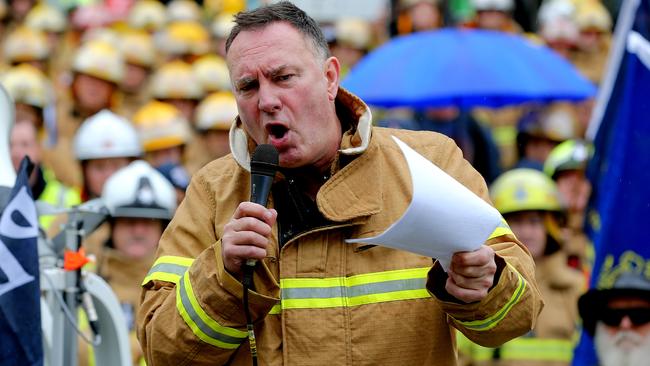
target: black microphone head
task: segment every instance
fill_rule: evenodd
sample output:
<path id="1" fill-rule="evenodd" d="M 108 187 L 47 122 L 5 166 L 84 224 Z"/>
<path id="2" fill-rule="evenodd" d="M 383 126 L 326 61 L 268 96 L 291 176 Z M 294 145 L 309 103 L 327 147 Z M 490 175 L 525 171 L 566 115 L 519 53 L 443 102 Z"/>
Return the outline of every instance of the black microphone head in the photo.
<path id="1" fill-rule="evenodd" d="M 279 155 L 277 150 L 272 144 L 260 144 L 255 149 L 252 156 L 250 164 L 251 166 L 251 174 L 256 174 L 270 176 L 275 176 L 279 162 Z"/>

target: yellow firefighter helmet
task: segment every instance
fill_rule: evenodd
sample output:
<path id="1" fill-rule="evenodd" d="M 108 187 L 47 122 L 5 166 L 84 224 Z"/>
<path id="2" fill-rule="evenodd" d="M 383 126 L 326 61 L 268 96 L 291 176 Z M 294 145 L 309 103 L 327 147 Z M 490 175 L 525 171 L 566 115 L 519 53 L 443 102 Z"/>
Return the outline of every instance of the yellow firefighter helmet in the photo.
<path id="1" fill-rule="evenodd" d="M 202 101 L 197 107 L 196 120 L 196 128 L 201 131 L 214 130 L 229 130 L 234 120 L 238 116 L 238 111 L 236 101 L 231 92 L 219 92 L 211 94 Z"/>
<path id="2" fill-rule="evenodd" d="M 143 148 L 145 152 L 154 151 L 184 145 L 190 141 L 192 132 L 189 123 L 178 109 L 172 105 L 167 103 L 156 101 L 151 101 L 139 109 L 133 116 L 133 120 L 139 133 Z"/>
<path id="3" fill-rule="evenodd" d="M 584 0 L 579 2 L 576 11 L 575 20 L 577 25 L 580 30 L 588 30 L 593 29 L 607 33 L 612 31 L 612 19 L 610 14 L 601 2 L 597 0 Z"/>
<path id="4" fill-rule="evenodd" d="M 39 30 L 30 28 L 25 26 L 20 26 L 10 33 L 5 40 L 3 49 L 6 62 L 10 64 L 33 61 L 38 61 L 47 59 L 50 54 L 50 50 L 45 33 Z"/>
<path id="5" fill-rule="evenodd" d="M 44 32 L 53 33 L 61 33 L 65 31 L 67 26 L 67 21 L 65 15 L 57 8 L 45 2 L 41 2 L 37 4 L 30 10 L 25 19 L 25 24 L 32 29 L 37 29 Z"/>
<path id="6" fill-rule="evenodd" d="M 156 38 L 157 44 L 159 49 L 166 54 L 178 56 L 187 55 L 192 55 L 199 56 L 208 53 L 210 48 L 210 36 L 207 30 L 199 22 L 193 21 L 174 21 L 167 26 Z"/>
<path id="7" fill-rule="evenodd" d="M 221 91 L 227 91 L 231 90 L 230 75 L 225 60 L 219 56 L 213 55 L 205 55 L 195 61 L 192 65 L 193 70 L 199 82 L 206 93 Z"/>
<path id="8" fill-rule="evenodd" d="M 151 97 L 158 99 L 200 99 L 204 96 L 204 92 L 194 73 L 191 65 L 180 60 L 176 60 L 167 63 L 158 68 L 152 76 L 151 85 Z"/>
<path id="9" fill-rule="evenodd" d="M 593 154 L 593 146 L 585 141 L 583 140 L 572 139 L 563 142 L 558 145 L 551 151 L 544 164 L 544 172 L 550 177 L 554 179 L 559 172 L 570 170 L 585 170 L 588 162 Z"/>
<path id="10" fill-rule="evenodd" d="M 505 214 L 523 211 L 543 211 L 560 212 L 563 208 L 556 185 L 550 178 L 538 170 L 523 168 L 511 170 L 503 174 L 496 179 L 492 185 L 490 191 L 492 200 L 495 206 L 500 213 Z"/>
<path id="11" fill-rule="evenodd" d="M 97 78 L 118 84 L 122 81 L 125 71 L 125 63 L 122 53 L 110 43 L 103 41 L 90 41 L 85 43 L 78 49 L 73 61 L 73 71 L 93 76 Z"/>
<path id="12" fill-rule="evenodd" d="M 42 109 L 53 101 L 53 96 L 51 86 L 48 78 L 38 69 L 28 64 L 21 64 L 6 70 L 0 79 L 2 84 L 14 101 L 16 103 L 21 103 L 33 106 Z"/>
<path id="13" fill-rule="evenodd" d="M 126 62 L 132 64 L 150 68 L 153 66 L 156 60 L 156 49 L 152 38 L 150 34 L 142 30 L 133 29 L 129 29 L 122 32 L 120 46 Z"/>
<path id="14" fill-rule="evenodd" d="M 154 0 L 141 0 L 135 2 L 128 15 L 128 24 L 132 27 L 138 29 L 143 29 L 151 32 L 159 30 L 163 28 L 167 21 L 166 7 L 158 1 Z"/>

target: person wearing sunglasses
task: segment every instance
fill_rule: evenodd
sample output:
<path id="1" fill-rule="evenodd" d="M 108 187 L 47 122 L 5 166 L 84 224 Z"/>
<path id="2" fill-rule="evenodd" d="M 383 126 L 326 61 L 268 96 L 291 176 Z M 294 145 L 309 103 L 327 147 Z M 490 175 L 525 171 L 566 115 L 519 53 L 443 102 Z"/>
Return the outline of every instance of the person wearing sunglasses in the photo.
<path id="1" fill-rule="evenodd" d="M 626 366 L 647 365 L 650 359 L 650 273 L 640 270 L 636 272 L 623 272 L 614 282 L 613 286 L 609 288 L 593 288 L 580 297 L 578 304 L 580 314 L 583 320 L 584 329 L 593 337 L 600 366 Z"/>

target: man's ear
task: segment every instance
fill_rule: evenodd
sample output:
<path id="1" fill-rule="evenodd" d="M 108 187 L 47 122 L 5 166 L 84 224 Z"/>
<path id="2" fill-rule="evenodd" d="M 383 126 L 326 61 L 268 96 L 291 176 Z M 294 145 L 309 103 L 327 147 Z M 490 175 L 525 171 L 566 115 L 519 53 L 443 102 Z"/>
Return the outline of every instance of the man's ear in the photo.
<path id="1" fill-rule="evenodd" d="M 329 57 L 325 62 L 325 76 L 327 80 L 328 95 L 331 101 L 335 100 L 338 91 L 340 80 L 340 65 L 339 60 L 335 57 Z"/>

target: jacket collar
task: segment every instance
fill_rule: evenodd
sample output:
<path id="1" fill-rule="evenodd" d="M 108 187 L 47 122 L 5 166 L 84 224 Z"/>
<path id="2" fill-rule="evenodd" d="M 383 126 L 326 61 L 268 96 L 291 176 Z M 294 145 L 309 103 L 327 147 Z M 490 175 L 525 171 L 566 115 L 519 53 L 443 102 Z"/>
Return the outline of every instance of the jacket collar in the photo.
<path id="1" fill-rule="evenodd" d="M 317 196 L 317 205 L 325 217 L 330 220 L 340 222 L 368 216 L 381 211 L 380 164 L 377 159 L 371 159 L 371 154 L 362 154 L 368 150 L 376 150 L 377 146 L 371 146 L 372 122 L 371 112 L 367 105 L 359 98 L 340 86 L 336 98 L 337 112 L 342 123 L 350 125 L 349 129 L 343 133 L 339 154 L 332 168 L 332 176 L 321 188 Z M 250 172 L 250 157 L 256 145 L 247 135 L 243 128 L 241 120 L 237 117 L 229 132 L 230 146 L 233 157 L 242 168 Z M 343 160 L 351 162 L 339 168 Z"/>

